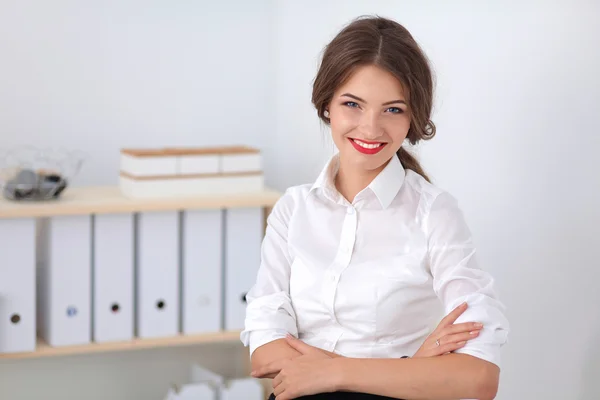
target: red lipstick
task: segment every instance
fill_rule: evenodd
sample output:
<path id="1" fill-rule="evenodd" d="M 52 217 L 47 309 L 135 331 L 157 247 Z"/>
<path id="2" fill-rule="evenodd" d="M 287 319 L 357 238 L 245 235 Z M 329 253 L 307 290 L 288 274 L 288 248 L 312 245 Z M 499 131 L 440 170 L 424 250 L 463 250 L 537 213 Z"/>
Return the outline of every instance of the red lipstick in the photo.
<path id="1" fill-rule="evenodd" d="M 364 154 L 372 155 L 375 154 L 379 152 L 385 147 L 386 143 L 378 142 L 373 142 L 362 140 L 359 141 L 366 144 L 381 144 L 377 147 L 373 148 L 366 148 L 357 143 L 354 139 L 349 139 L 352 144 L 356 150 Z"/>

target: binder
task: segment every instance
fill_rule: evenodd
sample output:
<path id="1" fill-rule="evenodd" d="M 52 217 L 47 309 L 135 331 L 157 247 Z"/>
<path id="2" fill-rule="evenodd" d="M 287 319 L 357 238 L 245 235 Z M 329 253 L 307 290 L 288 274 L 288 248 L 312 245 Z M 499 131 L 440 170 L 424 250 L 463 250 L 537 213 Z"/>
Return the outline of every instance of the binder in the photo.
<path id="1" fill-rule="evenodd" d="M 186 334 L 195 334 L 207 332 L 215 332 L 221 330 L 222 302 L 222 270 L 223 212 L 219 210 L 195 210 L 182 212 L 182 231 L 183 235 L 182 256 L 182 277 L 181 281 L 182 299 L 181 331 Z"/>
<path id="2" fill-rule="evenodd" d="M 40 224 L 38 256 L 40 255 L 38 277 L 39 282 L 38 305 L 40 328 L 40 335 L 50 346 L 61 346 L 83 344 L 91 342 L 91 215 L 70 215 L 51 217 L 42 219 Z"/>
<path id="3" fill-rule="evenodd" d="M 136 223 L 136 264 L 137 270 L 136 295 L 136 333 L 138 337 L 144 338 L 172 336 L 178 334 L 179 326 L 179 212 L 174 211 L 146 212 L 137 214 Z"/>
<path id="4" fill-rule="evenodd" d="M 0 220 L 0 252 L 1 256 L 0 267 L 0 353 L 8 353 L 34 351 L 36 343 L 36 314 L 35 293 L 36 287 L 35 276 L 36 272 L 35 255 L 36 224 L 33 218 L 6 219 Z"/>
<path id="5" fill-rule="evenodd" d="M 246 308 L 246 301 L 245 296 L 255 281 L 260 263 L 263 232 L 263 208 L 232 208 L 225 211 L 225 304 L 224 329 L 229 330 L 240 330 L 244 328 L 244 324 Z"/>
<path id="6" fill-rule="evenodd" d="M 129 340 L 133 338 L 134 327 L 134 235 L 133 214 L 124 213 L 122 214 L 101 214 L 93 216 L 93 341 L 98 342 L 105 342 Z"/>

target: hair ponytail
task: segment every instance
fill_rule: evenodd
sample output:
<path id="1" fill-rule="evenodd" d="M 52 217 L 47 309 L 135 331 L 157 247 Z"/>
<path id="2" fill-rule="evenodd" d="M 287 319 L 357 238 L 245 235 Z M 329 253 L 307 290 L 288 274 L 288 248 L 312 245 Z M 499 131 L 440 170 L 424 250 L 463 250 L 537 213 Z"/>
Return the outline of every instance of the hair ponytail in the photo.
<path id="1" fill-rule="evenodd" d="M 430 179 L 424 171 L 416 157 L 407 151 L 404 147 L 400 147 L 397 153 L 397 155 L 404 169 L 409 169 L 422 176 L 427 182 L 431 183 Z"/>

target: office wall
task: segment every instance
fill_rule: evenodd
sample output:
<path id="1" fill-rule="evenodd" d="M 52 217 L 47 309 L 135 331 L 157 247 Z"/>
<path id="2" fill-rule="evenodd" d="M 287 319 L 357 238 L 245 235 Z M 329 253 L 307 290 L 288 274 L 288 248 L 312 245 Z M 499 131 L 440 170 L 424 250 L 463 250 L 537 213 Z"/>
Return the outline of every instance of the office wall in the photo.
<path id="1" fill-rule="evenodd" d="M 196 146 L 244 143 L 265 148 L 270 132 L 274 100 L 272 92 L 273 57 L 270 1 L 232 1 L 176 2 L 128 0 L 124 1 L 52 2 L 14 0 L 0 4 L 0 130 L 0 149 L 29 144 L 45 148 L 56 147 L 83 151 L 87 156 L 83 169 L 73 184 L 113 184 L 117 182 L 120 147 Z"/>

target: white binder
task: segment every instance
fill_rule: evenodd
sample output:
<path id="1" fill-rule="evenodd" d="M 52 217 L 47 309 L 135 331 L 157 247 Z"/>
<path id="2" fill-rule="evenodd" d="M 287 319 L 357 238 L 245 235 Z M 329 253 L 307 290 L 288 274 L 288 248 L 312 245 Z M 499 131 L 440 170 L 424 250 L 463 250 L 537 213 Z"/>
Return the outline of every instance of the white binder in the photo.
<path id="1" fill-rule="evenodd" d="M 40 328 L 40 335 L 50 346 L 58 346 L 84 344 L 91 342 L 91 215 L 75 215 L 73 216 L 58 216 L 43 219 L 40 232 L 39 266 L 38 277 L 39 282 L 38 305 Z"/>
<path id="2" fill-rule="evenodd" d="M 124 213 L 122 214 L 101 214 L 93 216 L 93 341 L 98 342 L 132 340 L 134 328 L 134 235 L 133 214 Z"/>
<path id="3" fill-rule="evenodd" d="M 182 231 L 183 235 L 182 258 L 182 279 L 181 283 L 182 293 L 182 332 L 186 334 L 193 334 L 219 331 L 221 327 L 222 307 L 222 228 L 223 212 L 219 210 L 196 210 L 182 212 Z"/>
<path id="4" fill-rule="evenodd" d="M 137 287 L 136 322 L 137 336 L 142 338 L 172 336 L 178 334 L 179 322 L 179 212 L 175 211 L 144 212 L 137 215 L 137 225 L 136 229 L 137 241 L 136 253 L 137 263 Z"/>
<path id="5" fill-rule="evenodd" d="M 245 296 L 255 281 L 260 263 L 263 232 L 263 208 L 232 208 L 225 210 L 225 324 L 224 329 L 229 330 L 240 330 L 244 328 L 244 324 L 246 309 L 246 303 Z"/>
<path id="6" fill-rule="evenodd" d="M 0 353 L 8 353 L 34 351 L 36 342 L 36 313 L 35 294 L 36 286 L 35 275 L 36 271 L 35 252 L 36 224 L 33 218 L 6 219 L 0 220 Z"/>

